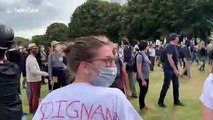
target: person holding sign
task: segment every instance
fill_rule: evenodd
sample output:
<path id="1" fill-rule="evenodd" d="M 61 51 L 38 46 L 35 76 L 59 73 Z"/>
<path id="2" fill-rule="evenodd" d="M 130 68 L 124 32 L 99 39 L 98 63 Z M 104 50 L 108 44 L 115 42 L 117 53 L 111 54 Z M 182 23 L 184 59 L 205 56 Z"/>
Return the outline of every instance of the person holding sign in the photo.
<path id="1" fill-rule="evenodd" d="M 86 119 L 95 120 L 140 120 L 142 119 L 123 93 L 122 91 L 116 88 L 108 88 L 114 81 L 117 73 L 117 69 L 115 64 L 115 60 L 114 56 L 112 52 L 112 46 L 110 41 L 106 37 L 102 36 L 89 36 L 85 37 L 81 37 L 76 39 L 73 44 L 69 45 L 65 51 L 70 71 L 74 79 L 73 83 L 62 88 L 57 89 L 53 91 L 48 95 L 44 98 L 34 116 L 32 120 L 51 119 L 61 119 L 59 120 L 75 119 L 88 120 Z"/>

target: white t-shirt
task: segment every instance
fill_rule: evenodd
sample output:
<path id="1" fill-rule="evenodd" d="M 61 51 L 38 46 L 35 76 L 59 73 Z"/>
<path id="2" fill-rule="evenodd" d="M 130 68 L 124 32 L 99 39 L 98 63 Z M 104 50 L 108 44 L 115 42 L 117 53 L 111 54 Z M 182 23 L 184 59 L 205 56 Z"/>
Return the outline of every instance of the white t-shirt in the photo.
<path id="1" fill-rule="evenodd" d="M 201 94 L 200 99 L 203 105 L 207 107 L 212 110 L 213 110 L 213 75 L 211 72 L 210 74 L 207 78 L 204 84 L 202 96 Z"/>
<path id="2" fill-rule="evenodd" d="M 46 97 L 42 102 L 36 112 L 33 118 L 33 120 L 42 120 L 40 119 L 53 120 L 88 120 L 143 120 L 125 96 L 119 89 L 113 88 L 96 87 L 85 83 L 74 83 L 64 87 L 56 90 L 52 92 L 48 95 Z"/>
<path id="3" fill-rule="evenodd" d="M 156 49 L 152 48 L 147 49 L 149 50 L 149 56 L 151 57 L 155 57 L 156 56 L 155 51 L 155 50 Z"/>

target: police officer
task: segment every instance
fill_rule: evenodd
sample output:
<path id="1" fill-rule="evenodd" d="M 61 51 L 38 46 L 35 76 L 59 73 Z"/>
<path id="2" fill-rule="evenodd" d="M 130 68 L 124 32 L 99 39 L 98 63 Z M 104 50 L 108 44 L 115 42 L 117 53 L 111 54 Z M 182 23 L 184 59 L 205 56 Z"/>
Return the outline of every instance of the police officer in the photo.
<path id="1" fill-rule="evenodd" d="M 165 59 L 163 63 L 164 77 L 164 82 L 161 91 L 160 96 L 158 102 L 159 106 L 164 108 L 167 106 L 164 103 L 164 99 L 168 90 L 170 83 L 170 82 L 172 79 L 173 87 L 174 105 L 183 106 L 185 106 L 180 102 L 179 97 L 179 82 L 178 77 L 180 74 L 179 70 L 178 69 L 178 61 L 179 57 L 177 47 L 177 45 L 179 41 L 179 36 L 175 33 L 171 33 L 169 36 L 169 40 L 170 42 L 168 46 L 166 48 L 164 52 L 165 52 Z"/>
<path id="2" fill-rule="evenodd" d="M 5 52 L 9 49 L 14 41 L 14 33 L 12 29 L 6 25 L 0 24 L 0 92 L 1 90 L 0 99 L 0 106 L 1 110 L 0 115 L 0 120 L 21 120 L 22 114 L 22 106 L 21 99 L 20 99 L 18 91 L 17 92 L 19 81 L 19 70 L 17 65 L 6 60 L 5 56 Z"/>

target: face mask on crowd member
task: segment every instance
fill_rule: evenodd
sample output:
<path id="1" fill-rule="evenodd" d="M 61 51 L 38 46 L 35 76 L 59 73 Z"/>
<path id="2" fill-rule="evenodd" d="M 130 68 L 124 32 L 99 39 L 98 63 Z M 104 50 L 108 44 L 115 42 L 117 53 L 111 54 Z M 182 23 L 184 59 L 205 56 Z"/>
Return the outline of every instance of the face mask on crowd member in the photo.
<path id="1" fill-rule="evenodd" d="M 85 37 L 81 37 L 76 39 L 72 45 L 71 43 L 65 51 L 66 56 L 68 64 L 68 68 L 70 69 L 71 75 L 73 75 L 74 81 L 69 85 L 52 92 L 45 98 L 43 100 L 40 106 L 34 116 L 33 120 L 42 119 L 50 119 L 55 117 L 54 113 L 58 113 L 58 109 L 60 114 L 64 115 L 64 119 L 70 119 L 73 115 L 71 110 L 75 110 L 75 114 L 77 119 L 88 119 L 99 120 L 103 119 L 126 120 L 141 120 L 140 116 L 131 104 L 127 99 L 123 92 L 117 89 L 113 88 L 104 88 L 111 85 L 115 78 L 117 70 L 116 68 L 114 56 L 112 52 L 112 45 L 106 37 L 102 36 L 89 36 Z M 67 101 L 61 106 L 60 111 L 58 108 L 58 100 L 63 101 Z M 90 109 L 90 113 L 82 112 L 83 108 Z M 101 110 L 101 115 L 94 115 L 99 111 L 97 110 Z M 51 100 L 53 108 L 48 106 Z M 74 103 L 76 105 L 70 105 Z M 53 111 L 51 113 L 48 111 Z M 74 93 L 76 94 L 69 94 Z"/>
<path id="2" fill-rule="evenodd" d="M 105 63 L 111 65 L 107 67 L 108 66 L 102 66 L 102 65 L 98 67 L 95 67 L 89 63 L 89 66 L 91 66 L 91 70 L 95 72 L 94 73 L 97 75 L 92 75 L 90 79 L 93 85 L 97 86 L 108 87 L 112 85 L 112 84 L 115 80 L 117 73 L 117 68 L 113 65 L 111 64 L 113 64 L 115 60 L 111 58 L 107 58 L 103 59 L 95 59 L 98 60 L 103 60 Z"/>
<path id="3" fill-rule="evenodd" d="M 114 81 L 117 73 L 114 56 L 112 50 L 112 43 L 108 42 L 107 42 L 106 38 L 102 37 L 96 37 L 90 36 L 92 37 L 83 38 L 79 38 L 79 40 L 69 47 L 65 52 L 68 59 L 68 65 L 71 69 L 72 74 L 75 74 L 75 79 L 80 79 L 89 83 L 95 86 L 109 87 Z M 76 65 L 72 63 L 77 63 Z M 67 50 L 70 50 L 69 53 Z"/>
<path id="4" fill-rule="evenodd" d="M 31 52 L 33 55 L 37 55 L 38 53 L 38 49 L 37 48 L 33 48 L 31 51 Z"/>
<path id="5" fill-rule="evenodd" d="M 30 53 L 34 55 L 34 56 L 38 54 L 38 48 L 35 43 L 31 43 L 28 45 L 28 49 L 30 50 Z"/>

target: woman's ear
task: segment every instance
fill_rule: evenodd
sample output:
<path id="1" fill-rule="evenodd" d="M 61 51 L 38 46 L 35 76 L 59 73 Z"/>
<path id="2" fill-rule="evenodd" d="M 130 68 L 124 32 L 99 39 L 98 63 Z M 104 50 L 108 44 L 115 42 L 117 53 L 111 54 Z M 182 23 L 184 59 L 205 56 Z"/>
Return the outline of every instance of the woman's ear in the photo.
<path id="1" fill-rule="evenodd" d="M 80 71 L 86 73 L 84 74 L 89 74 L 90 73 L 87 66 L 88 66 L 86 62 L 82 61 L 81 63 L 80 61 L 79 68 Z"/>

